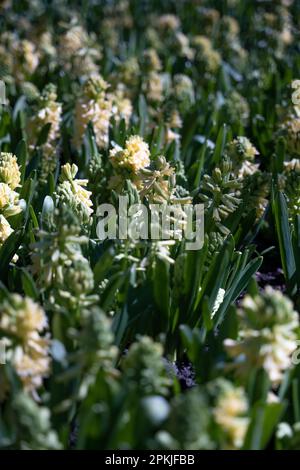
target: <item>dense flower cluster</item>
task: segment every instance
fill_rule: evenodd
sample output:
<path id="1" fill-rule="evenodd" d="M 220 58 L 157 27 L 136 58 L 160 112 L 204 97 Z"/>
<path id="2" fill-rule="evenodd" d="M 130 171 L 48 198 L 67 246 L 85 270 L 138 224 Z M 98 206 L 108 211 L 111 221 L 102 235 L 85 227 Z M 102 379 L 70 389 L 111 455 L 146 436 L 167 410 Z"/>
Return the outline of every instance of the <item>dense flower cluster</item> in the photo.
<path id="1" fill-rule="evenodd" d="M 299 326 L 298 314 L 293 308 L 292 303 L 279 292 L 275 291 L 268 286 L 262 295 L 254 297 L 246 296 L 242 303 L 242 307 L 239 314 L 240 318 L 240 340 L 235 341 L 227 339 L 225 342 L 225 346 L 230 356 L 236 359 L 235 367 L 238 373 L 244 376 L 249 374 L 250 370 L 261 367 L 265 369 L 269 376 L 272 383 L 278 384 L 282 378 L 283 372 L 291 366 L 291 356 L 297 347 L 297 329 Z"/>
<path id="2" fill-rule="evenodd" d="M 89 221 L 89 217 L 93 212 L 92 206 L 93 204 L 90 198 L 92 193 L 84 188 L 88 185 L 88 180 L 78 179 L 74 179 L 78 171 L 78 167 L 74 164 L 72 166 L 68 163 L 61 168 L 60 183 L 57 188 L 57 198 L 60 204 L 65 204 L 71 207 L 76 215 L 83 221 Z"/>
<path id="3" fill-rule="evenodd" d="M 223 160 L 222 167 L 218 167 L 214 169 L 212 175 L 205 174 L 202 181 L 200 198 L 206 205 L 209 212 L 211 212 L 213 220 L 214 220 L 217 228 L 222 232 L 226 234 L 228 233 L 226 227 L 222 224 L 222 220 L 226 220 L 229 215 L 236 210 L 241 201 L 241 200 L 238 196 L 237 190 L 241 189 L 242 185 L 234 176 L 232 172 L 232 165 L 230 161 Z"/>
<path id="4" fill-rule="evenodd" d="M 254 174 L 258 169 L 259 165 L 254 163 L 255 158 L 259 153 L 255 147 L 251 143 L 248 138 L 239 136 L 231 142 L 229 142 L 226 148 L 228 156 L 231 160 L 233 164 L 234 171 L 239 178 L 243 178 L 248 175 Z"/>
<path id="5" fill-rule="evenodd" d="M 7 184 L 14 191 L 20 184 L 21 177 L 20 172 L 19 166 L 17 162 L 17 157 L 10 153 L 1 152 L 0 157 L 0 178 L 1 182 Z"/>
<path id="6" fill-rule="evenodd" d="M 87 126 L 89 122 L 92 122 L 95 130 L 97 142 L 100 148 L 106 148 L 108 144 L 108 139 L 109 123 L 112 112 L 112 102 L 110 97 L 107 92 L 109 85 L 101 76 L 92 77 L 84 84 L 81 95 L 77 101 L 75 110 L 74 125 L 74 145 L 79 148 L 82 143 L 83 137 Z"/>
<path id="7" fill-rule="evenodd" d="M 110 158 L 114 167 L 121 169 L 123 168 L 127 170 L 136 174 L 140 170 L 146 168 L 150 163 L 150 153 L 148 144 L 139 136 L 131 136 L 125 143 L 125 148 L 123 149 L 113 148 L 110 152 Z"/>
<path id="8" fill-rule="evenodd" d="M 7 219 L 17 214 L 22 210 L 19 202 L 19 194 L 14 190 L 18 189 L 21 179 L 21 175 L 18 163 L 16 158 L 13 154 L 5 152 L 1 152 L 0 157 L 0 247 L 2 246 L 6 239 L 10 236 L 13 231 L 12 227 Z"/>
<path id="9" fill-rule="evenodd" d="M 22 381 L 25 389 L 30 391 L 35 390 L 41 386 L 43 378 L 49 374 L 50 368 L 49 345 L 49 335 L 44 333 L 48 328 L 48 321 L 43 309 L 29 298 L 24 299 L 17 294 L 13 294 L 6 300 L 2 304 L 0 308 L 1 313 L 0 326 L 1 336 L 5 338 L 5 342 L 8 352 L 8 356 L 15 368 L 17 373 Z"/>
<path id="10" fill-rule="evenodd" d="M 50 127 L 45 140 L 40 146 L 42 154 L 40 173 L 41 180 L 46 181 L 49 175 L 53 173 L 56 170 L 58 157 L 57 152 L 57 146 L 60 133 L 60 128 L 62 109 L 61 104 L 57 102 L 56 86 L 50 84 L 45 87 L 41 96 L 40 96 L 36 114 L 30 119 L 28 131 L 30 143 L 31 147 L 39 146 L 39 134 L 44 127 L 44 126 L 49 125 Z"/>
<path id="11" fill-rule="evenodd" d="M 247 417 L 248 405 L 244 390 L 240 387 L 234 387 L 230 382 L 220 381 L 218 384 L 219 391 L 214 411 L 214 416 L 216 421 L 223 431 L 225 435 L 225 448 L 237 448 L 242 447 L 249 423 L 249 418 Z"/>

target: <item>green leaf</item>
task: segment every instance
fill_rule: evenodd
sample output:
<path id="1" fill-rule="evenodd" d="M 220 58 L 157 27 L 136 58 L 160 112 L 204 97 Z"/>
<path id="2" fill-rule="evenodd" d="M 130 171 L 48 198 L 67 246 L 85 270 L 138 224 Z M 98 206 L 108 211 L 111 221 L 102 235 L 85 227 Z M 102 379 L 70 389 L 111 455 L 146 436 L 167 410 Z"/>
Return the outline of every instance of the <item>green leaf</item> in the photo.
<path id="1" fill-rule="evenodd" d="M 24 234 L 24 228 L 22 228 L 13 232 L 5 241 L 0 250 L 0 280 L 5 280 L 6 276 L 7 276 L 9 264 L 12 260 L 18 249 L 21 244 Z"/>
<path id="2" fill-rule="evenodd" d="M 32 220 L 34 229 L 39 229 L 39 224 L 34 210 L 32 205 L 31 204 L 29 208 L 31 219 Z"/>
<path id="3" fill-rule="evenodd" d="M 212 160 L 211 160 L 213 164 L 218 164 L 221 159 L 225 147 L 227 136 L 227 128 L 225 124 L 223 124 L 219 131 L 216 144 L 213 155 Z"/>
<path id="4" fill-rule="evenodd" d="M 245 450 L 261 450 L 265 449 L 274 431 L 276 426 L 279 421 L 285 407 L 285 403 L 268 403 L 258 402 L 252 409 L 250 425 L 249 426 L 245 440 L 244 447 Z"/>
<path id="5" fill-rule="evenodd" d="M 97 262 L 94 267 L 94 279 L 96 284 L 98 284 L 105 279 L 106 275 L 111 267 L 113 263 L 114 259 L 114 254 L 112 250 L 108 249 L 104 253 Z"/>
<path id="6" fill-rule="evenodd" d="M 170 306 L 170 297 L 169 278 L 169 274 L 170 264 L 165 260 L 156 257 L 155 263 L 153 269 L 153 286 L 154 298 L 157 305 L 159 309 L 167 320 L 169 316 Z"/>
<path id="7" fill-rule="evenodd" d="M 193 320 L 197 323 L 200 319 L 200 315 L 202 308 L 202 299 L 206 296 L 209 300 L 209 307 L 211 311 L 213 306 L 219 290 L 223 286 L 225 279 L 229 272 L 229 265 L 233 254 L 234 246 L 234 241 L 232 236 L 229 236 L 224 243 L 222 248 L 219 253 L 215 254 L 209 270 L 204 279 L 201 286 L 201 290 L 198 296 L 196 303 L 196 309 L 193 315 Z"/>
<path id="8" fill-rule="evenodd" d="M 296 264 L 293 251 L 292 237 L 291 234 L 288 217 L 288 210 L 285 197 L 281 191 L 276 191 L 273 199 L 272 204 L 280 250 L 281 260 L 285 277 L 287 282 L 288 289 L 291 295 L 295 295 L 297 290 L 296 273 Z"/>
<path id="9" fill-rule="evenodd" d="M 39 147 L 43 145 L 47 142 L 48 137 L 51 127 L 51 123 L 48 123 L 44 125 L 40 132 L 38 137 L 36 146 Z"/>
<path id="10" fill-rule="evenodd" d="M 119 288 L 123 285 L 126 280 L 125 273 L 115 273 L 117 274 L 111 276 L 107 285 L 101 297 L 101 305 L 103 309 L 103 310 L 107 311 L 110 307 L 115 299 L 115 296 Z"/>
<path id="11" fill-rule="evenodd" d="M 113 333 L 114 331 L 115 337 L 115 344 L 119 347 L 121 343 L 125 332 L 128 326 L 128 322 L 129 318 L 128 313 L 127 304 L 125 304 L 123 310 L 115 315 L 113 319 L 112 328 Z"/>
<path id="12" fill-rule="evenodd" d="M 300 215 L 298 215 L 295 219 L 293 237 L 293 245 L 294 257 L 296 265 L 296 278 L 298 289 L 299 291 L 300 285 Z"/>
<path id="13" fill-rule="evenodd" d="M 82 160 L 80 168 L 81 170 L 85 170 L 83 169 L 88 166 L 90 159 L 94 156 L 98 154 L 98 151 L 95 137 L 92 123 L 90 122 L 87 127 L 84 135 L 83 144 L 83 151 L 84 157 Z"/>
<path id="14" fill-rule="evenodd" d="M 263 258 L 260 257 L 253 260 L 243 269 L 239 273 L 236 277 L 231 286 L 229 290 L 226 292 L 224 300 L 219 309 L 216 315 L 215 325 L 218 326 L 223 320 L 225 314 L 227 310 L 231 303 L 235 301 L 242 292 L 247 286 L 251 278 L 257 271 L 262 264 Z"/>
<path id="15" fill-rule="evenodd" d="M 207 148 L 207 140 L 205 140 L 205 142 L 201 148 L 201 150 L 199 158 L 197 164 L 196 176 L 194 182 L 194 188 L 198 188 L 200 185 L 202 169 L 203 169 L 205 156 Z"/>
<path id="16" fill-rule="evenodd" d="M 25 268 L 22 268 L 21 278 L 22 282 L 23 289 L 26 296 L 30 297 L 35 300 L 38 300 L 39 296 L 39 292 L 35 283 L 32 277 Z"/>
<path id="17" fill-rule="evenodd" d="M 276 146 L 275 165 L 276 172 L 278 173 L 282 173 L 284 165 L 283 164 L 285 160 L 286 144 L 285 138 L 281 137 L 277 140 Z"/>
<path id="18" fill-rule="evenodd" d="M 143 137 L 145 134 L 146 127 L 146 123 L 148 118 L 148 113 L 147 104 L 144 96 L 142 95 L 139 96 L 138 106 L 139 120 L 140 121 L 139 128 L 139 132 L 137 133 Z"/>
<path id="19" fill-rule="evenodd" d="M 23 138 L 18 144 L 17 148 L 16 149 L 16 154 L 21 173 L 21 186 L 24 182 L 25 176 L 26 165 L 28 158 L 28 154 L 26 142 Z"/>

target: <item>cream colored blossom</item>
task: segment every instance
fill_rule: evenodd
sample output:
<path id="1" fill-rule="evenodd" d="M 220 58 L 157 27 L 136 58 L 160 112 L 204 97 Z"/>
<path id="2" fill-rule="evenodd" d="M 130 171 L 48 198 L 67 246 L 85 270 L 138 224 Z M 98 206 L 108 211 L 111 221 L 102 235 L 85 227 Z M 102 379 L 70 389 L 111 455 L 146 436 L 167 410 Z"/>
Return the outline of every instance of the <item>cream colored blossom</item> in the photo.
<path id="1" fill-rule="evenodd" d="M 288 162 L 284 162 L 284 170 L 279 181 L 280 188 L 284 191 L 287 199 L 287 203 L 290 221 L 293 225 L 295 219 L 300 213 L 300 160 L 294 159 Z"/>
<path id="2" fill-rule="evenodd" d="M 230 41 L 234 41 L 237 36 L 238 36 L 240 31 L 240 27 L 238 22 L 234 17 L 226 15 L 224 15 L 221 19 L 221 27 L 223 34 L 224 38 L 226 38 Z"/>
<path id="3" fill-rule="evenodd" d="M 50 367 L 49 346 L 49 341 L 45 338 L 40 338 L 39 343 L 39 350 L 31 349 L 30 354 L 26 354 L 22 347 L 17 347 L 12 356 L 11 360 L 23 384 L 25 389 L 31 391 L 37 389 L 42 386 L 43 379 L 49 375 Z"/>
<path id="4" fill-rule="evenodd" d="M 13 231 L 9 223 L 2 214 L 1 216 L 0 214 L 0 247 L 11 234 Z"/>
<path id="5" fill-rule="evenodd" d="M 226 153 L 232 162 L 233 170 L 234 174 L 240 179 L 243 179 L 246 175 L 251 175 L 258 171 L 259 165 L 254 163 L 255 158 L 259 153 L 249 139 L 243 136 L 239 136 L 227 144 L 226 149 Z"/>
<path id="6" fill-rule="evenodd" d="M 155 162 L 155 169 L 151 170 L 144 170 L 141 172 L 142 188 L 140 192 L 141 198 L 146 197 L 150 203 L 163 204 L 170 202 L 173 195 L 174 188 L 175 184 L 175 178 L 174 169 L 166 160 L 164 156 L 158 156 Z M 178 212 L 182 214 L 180 208 Z M 177 220 L 180 220 L 179 216 Z"/>
<path id="7" fill-rule="evenodd" d="M 21 208 L 19 205 L 19 195 L 9 187 L 9 185 L 5 183 L 0 183 L 0 211 L 7 217 L 18 214 L 20 211 L 21 213 Z"/>
<path id="8" fill-rule="evenodd" d="M 56 168 L 58 156 L 57 155 L 57 146 L 60 133 L 60 127 L 62 115 L 62 105 L 57 100 L 56 86 L 49 84 L 45 88 L 40 98 L 37 112 L 31 119 L 29 123 L 28 130 L 30 145 L 32 149 L 37 143 L 40 131 L 46 124 L 51 124 L 51 126 L 48 133 L 46 142 L 41 147 L 42 158 L 41 159 L 41 174 L 40 176 L 42 181 L 47 181 L 48 175 L 54 172 Z"/>
<path id="9" fill-rule="evenodd" d="M 256 173 L 257 172 L 259 168 L 259 164 L 256 164 L 248 161 L 244 161 L 241 166 L 236 173 L 236 174 L 239 179 L 243 179 L 246 176 L 252 175 Z"/>
<path id="10" fill-rule="evenodd" d="M 0 181 L 9 185 L 12 190 L 16 189 L 20 185 L 21 175 L 20 171 L 16 156 L 11 153 L 1 152 L 0 157 Z"/>
<path id="11" fill-rule="evenodd" d="M 132 56 L 119 64 L 117 72 L 116 80 L 123 83 L 127 86 L 129 91 L 134 95 L 134 88 L 138 85 L 141 73 L 139 63 L 136 57 Z"/>
<path id="12" fill-rule="evenodd" d="M 107 148 L 109 135 L 109 125 L 112 112 L 112 103 L 111 96 L 107 93 L 108 83 L 100 76 L 96 76 L 89 79 L 85 84 L 83 88 L 82 93 L 75 106 L 74 131 L 74 144 L 78 149 L 81 146 L 86 129 L 89 122 L 93 124 L 97 145 L 101 148 Z"/>
<path id="13" fill-rule="evenodd" d="M 193 83 L 191 79 L 187 75 L 181 74 L 176 74 L 173 78 L 173 90 L 174 96 L 176 100 L 179 104 L 179 109 L 183 112 L 188 111 L 195 102 L 195 97 Z"/>
<path id="14" fill-rule="evenodd" d="M 31 74 L 35 71 L 39 63 L 39 58 L 35 46 L 32 42 L 29 41 L 25 39 L 21 41 L 21 50 L 19 50 L 20 55 L 20 59 L 22 53 L 22 60 L 25 62 L 26 66 L 26 70 Z"/>
<path id="15" fill-rule="evenodd" d="M 98 67 L 96 63 L 101 57 L 101 53 L 96 43 L 96 39 L 91 34 L 91 37 L 81 25 L 74 25 L 65 32 L 59 39 L 58 52 L 59 59 L 64 69 L 68 71 L 72 71 L 75 75 L 86 76 L 86 77 L 92 74 L 97 73 Z"/>
<path id="16" fill-rule="evenodd" d="M 195 51 L 190 47 L 190 43 L 189 40 L 187 36 L 181 32 L 176 32 L 174 40 L 174 44 L 176 48 L 178 54 L 190 60 L 194 59 Z"/>
<path id="17" fill-rule="evenodd" d="M 248 405 L 244 390 L 240 387 L 236 387 L 226 381 L 221 381 L 222 387 L 213 412 L 216 422 L 222 429 L 226 437 L 226 442 L 224 447 L 227 449 L 233 449 L 242 447 L 249 423 L 249 420 L 246 414 L 248 410 Z"/>
<path id="18" fill-rule="evenodd" d="M 228 144 L 226 147 L 226 150 L 232 160 L 236 160 L 237 162 L 245 160 L 254 160 L 259 153 L 258 151 L 247 137 L 239 136 Z"/>
<path id="19" fill-rule="evenodd" d="M 110 154 L 110 158 L 114 167 L 121 169 L 123 168 L 136 173 L 140 170 L 146 168 L 150 163 L 150 152 L 148 144 L 139 136 L 135 135 L 130 137 L 126 140 L 124 149 L 118 147 L 111 149 Z"/>
<path id="20" fill-rule="evenodd" d="M 220 288 L 218 291 L 217 296 L 212 309 L 212 315 L 211 313 L 212 318 L 214 317 L 217 312 L 218 312 L 219 308 L 223 302 L 225 295 L 226 291 L 224 289 Z"/>
<path id="21" fill-rule="evenodd" d="M 167 144 L 174 142 L 172 141 L 178 142 L 180 141 L 180 137 L 181 137 L 179 133 L 174 132 L 172 129 L 168 128 L 167 128 L 165 137 L 166 141 Z"/>
<path id="22" fill-rule="evenodd" d="M 266 172 L 257 171 L 246 174 L 244 165 L 241 171 L 243 171 L 244 177 L 242 182 L 244 187 L 241 193 L 247 198 L 248 204 L 250 210 L 255 210 L 256 214 L 256 221 L 260 220 L 264 214 L 267 207 L 269 203 L 270 192 L 271 188 L 271 175 Z M 239 182 L 240 180 L 240 175 L 238 172 Z M 249 161 L 251 169 L 253 164 L 252 165 Z"/>
<path id="23" fill-rule="evenodd" d="M 229 355 L 236 360 L 232 366 L 241 377 L 247 377 L 251 370 L 262 368 L 267 372 L 272 383 L 276 385 L 281 382 L 284 371 L 292 366 L 292 353 L 297 349 L 297 335 L 296 331 L 299 326 L 299 321 L 297 312 L 293 308 L 293 303 L 279 291 L 275 291 L 268 285 L 263 293 L 252 297 L 248 294 L 244 299 L 239 313 L 240 323 L 240 340 L 227 339 L 224 343 Z"/>
<path id="24" fill-rule="evenodd" d="M 38 44 L 37 44 L 42 53 L 46 54 L 46 55 L 54 57 L 56 54 L 56 49 L 54 45 L 53 44 L 52 36 L 50 32 L 51 31 L 44 31 L 38 39 Z"/>
<path id="25" fill-rule="evenodd" d="M 150 71 L 159 72 L 162 68 L 161 60 L 160 59 L 157 52 L 154 48 L 149 48 L 144 51 L 143 56 L 143 64 L 146 71 Z"/>
<path id="26" fill-rule="evenodd" d="M 84 30 L 82 26 L 78 25 L 74 25 L 66 31 L 66 33 L 61 36 L 60 39 L 59 49 L 59 53 L 62 59 L 68 60 L 87 44 L 88 40 L 88 36 L 86 31 Z"/>
<path id="27" fill-rule="evenodd" d="M 8 184 L 4 183 L 0 183 L 0 210 L 2 210 L 11 203 L 11 198 L 12 192 Z"/>
<path id="28" fill-rule="evenodd" d="M 35 71 L 38 66 L 39 62 L 39 56 L 36 48 L 34 44 L 30 41 L 26 39 L 20 40 L 16 39 L 11 44 L 12 52 L 14 59 L 13 70 L 13 74 L 17 81 L 22 81 L 28 76 L 32 75 Z"/>
<path id="29" fill-rule="evenodd" d="M 74 179 L 78 171 L 78 167 L 74 164 L 70 165 L 68 162 L 66 165 L 62 166 L 62 171 L 60 179 L 60 183 L 57 189 L 57 196 L 60 201 L 64 202 L 74 209 L 77 213 L 82 215 L 88 219 L 93 212 L 92 206 L 92 202 L 90 198 L 92 194 L 91 192 L 85 189 L 85 187 L 88 183 L 88 180 L 84 179 Z"/>
<path id="30" fill-rule="evenodd" d="M 172 14 L 167 14 L 160 16 L 158 20 L 158 28 L 162 30 L 171 30 L 173 31 L 179 28 L 180 26 L 180 19 L 176 16 Z"/>
<path id="31" fill-rule="evenodd" d="M 221 56 L 218 51 L 214 49 L 210 39 L 205 36 L 199 35 L 194 37 L 193 41 L 193 45 L 196 51 L 195 58 L 201 67 L 203 67 L 203 71 L 208 73 L 213 74 L 217 72 L 221 64 Z"/>
<path id="32" fill-rule="evenodd" d="M 164 83 L 163 82 L 162 74 L 153 71 L 151 72 L 150 72 L 144 84 L 143 88 L 146 96 L 149 101 L 160 102 L 163 100 Z"/>
<path id="33" fill-rule="evenodd" d="M 290 154 L 299 157 L 300 155 L 300 117 L 294 114 L 287 117 L 280 126 L 280 131 L 285 138 L 287 145 L 287 149 Z M 295 108 L 298 109 L 298 106 Z"/>
<path id="34" fill-rule="evenodd" d="M 124 84 L 119 84 L 115 92 L 110 95 L 110 99 L 112 102 L 112 115 L 117 123 L 123 118 L 128 126 L 129 121 L 132 115 L 133 109 L 132 103 L 130 99 L 126 97 Z"/>
<path id="35" fill-rule="evenodd" d="M 287 162 L 284 162 L 284 170 L 287 174 L 288 173 L 292 171 L 299 171 L 300 173 L 300 160 L 298 159 L 293 159 Z"/>
<path id="36" fill-rule="evenodd" d="M 17 214 L 21 211 L 21 207 L 19 204 L 19 198 L 18 194 L 11 189 L 6 183 L 0 183 L 0 248 L 10 235 L 12 234 L 13 230 L 10 225 L 6 218 Z M 13 261 L 16 262 L 18 258 L 16 254 L 13 258 Z"/>
<path id="37" fill-rule="evenodd" d="M 181 128 L 182 126 L 182 120 L 178 111 L 179 110 L 173 110 L 170 115 L 168 121 L 169 126 L 172 128 Z"/>
<path id="38" fill-rule="evenodd" d="M 30 343 L 34 344 L 35 338 L 37 338 L 37 333 L 43 331 L 47 326 L 47 319 L 44 310 L 30 298 L 22 299 L 19 295 L 15 294 L 12 297 L 13 305 L 17 307 L 14 313 L 9 309 L 4 307 L 0 321 L 0 328 L 20 339 L 22 346 Z"/>
<path id="39" fill-rule="evenodd" d="M 7 354 L 9 359 L 14 366 L 25 388 L 30 391 L 34 390 L 41 386 L 43 378 L 47 376 L 49 372 L 50 364 L 49 350 L 50 342 L 48 335 L 43 333 L 48 329 L 48 322 L 44 310 L 30 298 L 23 298 L 17 294 L 12 294 L 0 307 L 0 329 L 4 334 L 8 334 L 9 338 L 14 337 L 17 345 L 9 339 L 9 343 L 7 346 Z"/>

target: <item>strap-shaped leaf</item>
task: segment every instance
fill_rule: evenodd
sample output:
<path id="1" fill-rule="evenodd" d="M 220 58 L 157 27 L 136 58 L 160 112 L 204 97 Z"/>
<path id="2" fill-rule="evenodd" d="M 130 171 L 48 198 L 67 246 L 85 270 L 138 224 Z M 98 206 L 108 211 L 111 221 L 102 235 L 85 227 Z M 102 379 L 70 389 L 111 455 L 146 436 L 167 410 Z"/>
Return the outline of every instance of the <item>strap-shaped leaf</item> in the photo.
<path id="1" fill-rule="evenodd" d="M 296 276 L 296 264 L 293 249 L 291 232 L 288 217 L 288 210 L 285 197 L 281 191 L 276 191 L 272 203 L 274 216 L 280 251 L 281 260 L 283 269 L 287 284 L 288 289 L 291 295 L 295 294 L 297 289 Z"/>

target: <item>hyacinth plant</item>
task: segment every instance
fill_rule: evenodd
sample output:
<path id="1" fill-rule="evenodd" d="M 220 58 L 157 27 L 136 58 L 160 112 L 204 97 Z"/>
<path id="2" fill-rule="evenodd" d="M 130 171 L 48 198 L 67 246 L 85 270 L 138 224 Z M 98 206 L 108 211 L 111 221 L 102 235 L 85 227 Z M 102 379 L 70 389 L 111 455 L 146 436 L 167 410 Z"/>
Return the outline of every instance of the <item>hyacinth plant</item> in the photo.
<path id="1" fill-rule="evenodd" d="M 0 78 L 5 85 L 6 97 L 0 108 L 0 345 L 6 356 L 0 360 L 0 449 L 167 449 L 171 450 L 268 449 L 300 449 L 299 319 L 300 301 L 300 88 L 299 30 L 300 6 L 296 0 L 257 1 L 171 0 L 77 2 L 72 0 L 6 1 L 0 5 Z M 97 228 L 101 204 L 117 204 L 119 196 L 128 197 L 129 204 L 162 205 L 177 204 L 171 220 L 170 239 L 124 238 L 101 240 Z M 184 220 L 185 207 L 203 203 L 205 224 L 203 245 L 198 250 L 188 251 L 185 238 L 179 237 L 173 221 Z"/>

